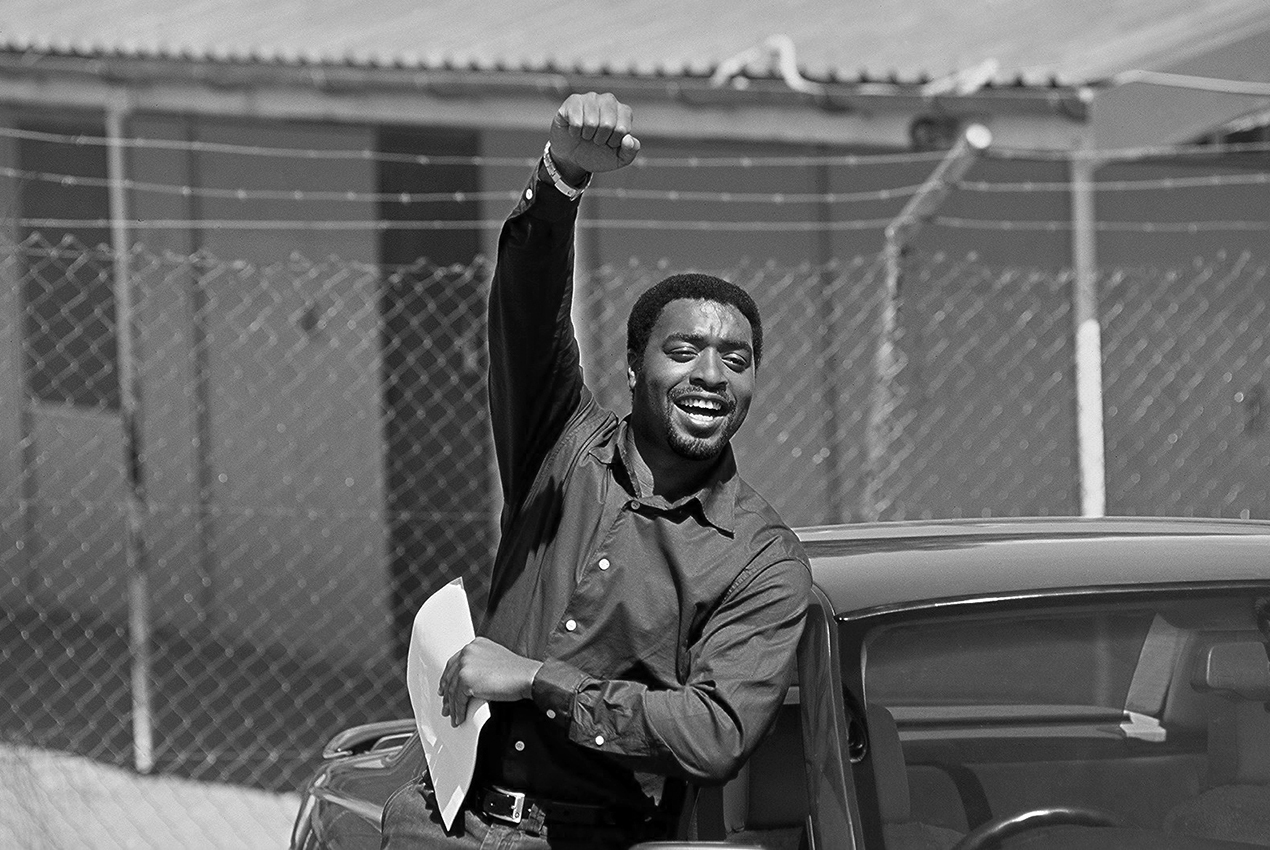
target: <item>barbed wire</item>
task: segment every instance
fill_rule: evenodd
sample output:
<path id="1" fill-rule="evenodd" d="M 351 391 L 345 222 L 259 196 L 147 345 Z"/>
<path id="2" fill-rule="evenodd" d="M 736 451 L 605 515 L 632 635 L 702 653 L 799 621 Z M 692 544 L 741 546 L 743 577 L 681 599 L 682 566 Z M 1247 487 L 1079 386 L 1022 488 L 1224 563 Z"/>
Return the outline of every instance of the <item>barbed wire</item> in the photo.
<path id="1" fill-rule="evenodd" d="M 126 148 L 161 150 L 312 160 L 330 159 L 432 165 L 511 166 L 530 168 L 537 162 L 538 156 L 498 157 L 478 155 L 438 155 L 393 153 L 366 148 L 346 149 L 322 149 L 135 137 L 125 137 L 118 142 Z M 739 155 L 664 157 L 643 155 L 632 164 L 636 168 L 712 168 L 797 167 L 833 165 L 850 167 L 928 162 L 937 162 L 945 156 L 945 150 L 863 154 Z M 1270 141 L 1216 145 L 1165 145 L 1115 149 L 1059 150 L 994 147 L 982 153 L 987 158 L 1048 160 L 1052 161 L 1145 159 L 1163 157 L 1222 156 L 1234 153 L 1270 153 Z M 22 139 L 83 146 L 105 146 L 111 142 L 103 135 L 80 133 L 61 133 L 0 126 L 0 138 Z"/>
<path id="2" fill-rule="evenodd" d="M 355 202 L 359 203 L 393 201 L 405 204 L 442 202 L 515 201 L 520 193 L 514 190 L 423 192 L 367 192 L 331 190 L 284 190 L 198 187 L 189 185 L 139 181 L 129 178 L 118 180 L 53 172 L 26 171 L 9 167 L 0 167 L 0 176 L 21 180 L 33 180 L 67 186 L 84 186 L 98 188 L 117 186 L 128 190 L 206 199 L 286 201 Z M 588 190 L 588 195 L 623 200 L 645 200 L 730 203 L 836 203 L 889 200 L 907 197 L 917 193 L 920 183 L 887 189 L 853 192 L 827 193 L 753 192 L 609 188 L 597 187 Z"/>
<path id="3" fill-rule="evenodd" d="M 125 137 L 118 142 L 126 148 L 314 160 L 320 159 L 365 161 L 402 164 L 495 166 L 531 168 L 538 160 L 538 155 L 519 157 L 498 157 L 478 155 L 438 155 L 393 153 L 366 148 L 348 149 L 322 149 L 135 137 Z M 759 156 L 752 155 L 665 157 L 642 156 L 632 164 L 637 168 L 664 167 L 789 167 L 810 164 L 832 164 L 850 166 L 936 161 L 943 157 L 942 151 L 883 154 L 789 155 Z M 81 146 L 104 146 L 110 143 L 106 136 L 83 133 L 61 133 L 0 126 L 0 138 L 22 139 Z"/>
<path id="4" fill-rule="evenodd" d="M 143 230 L 200 229 L 269 231 L 302 230 L 328 231 L 449 230 L 498 230 L 506 220 L 490 218 L 471 220 L 416 220 L 412 221 L 311 219 L 131 219 L 128 226 Z M 731 232 L 827 232 L 881 229 L 893 222 L 892 217 L 828 221 L 792 221 L 772 220 L 750 221 L 692 219 L 590 219 L 583 226 L 601 230 L 679 230 Z M 1093 227 L 1099 231 L 1140 232 L 1144 233 L 1167 232 L 1187 233 L 1223 231 L 1270 231 L 1270 220 L 1224 220 L 1220 221 L 1167 222 L 1132 221 L 1116 222 L 1098 221 Z M 977 219 L 935 216 L 932 223 L 954 228 L 1011 231 L 1062 231 L 1073 229 L 1073 222 L 1058 220 L 1027 221 L 1000 219 Z M 112 222 L 106 219 L 18 218 L 16 223 L 28 229 L 107 229 Z"/>
<path id="5" fill-rule="evenodd" d="M 1120 162 L 1166 158 L 1186 158 L 1199 157 L 1218 158 L 1234 154 L 1255 154 L 1270 153 L 1270 142 L 1245 142 L 1241 143 L 1205 144 L 1184 144 L 1097 149 L 1059 150 L 1019 148 L 991 147 L 982 154 L 987 158 L 1005 160 L 1026 160 L 1067 162 L 1078 161 L 1105 162 Z"/>
<path id="6" fill-rule="evenodd" d="M 1171 233 L 1189 233 L 1231 231 L 1255 232 L 1260 231 L 1270 231 L 1270 220 L 1225 220 L 1220 221 L 1162 222 L 1128 221 L 1123 222 L 1099 221 L 1093 225 L 1094 229 L 1101 232 Z M 931 218 L 931 223 L 953 228 L 1010 231 L 1065 231 L 1074 229 L 1071 221 L 1054 221 L 994 220 L 941 216 Z"/>
<path id="7" fill-rule="evenodd" d="M 1202 177 L 1175 177 L 1128 180 L 1113 180 L 1091 181 L 1091 187 L 1097 192 L 1187 189 L 1192 188 L 1216 188 L 1243 185 L 1270 185 L 1270 171 L 1247 172 L 1249 173 L 1210 175 Z M 1021 181 L 1011 182 L 959 181 L 956 185 L 958 189 L 975 192 L 1025 192 L 1047 191 L 1066 192 L 1071 190 L 1071 183 L 1063 181 Z"/>
<path id="8" fill-rule="evenodd" d="M 32 171 L 0 165 L 0 176 L 23 181 L 36 181 L 68 186 L 107 188 L 117 186 L 130 191 L 205 199 L 237 200 L 241 202 L 270 201 L 337 203 L 371 203 L 394 202 L 403 204 L 460 203 L 494 201 L 514 202 L 520 193 L 512 190 L 462 190 L 435 192 L 367 192 L 351 190 L 263 189 L 201 187 L 184 184 L 85 176 L 56 172 Z M 703 203 L 790 204 L 832 204 L 885 201 L 911 197 L 920 189 L 920 183 L 890 188 L 866 191 L 817 193 L 639 189 L 595 187 L 587 191 L 591 196 L 619 200 L 642 200 Z M 1092 185 L 1097 192 L 1119 192 L 1270 185 L 1270 172 L 1259 172 L 1134 180 L 1095 181 Z M 1069 192 L 1072 186 L 1065 181 L 1016 181 L 1012 182 L 960 181 L 953 185 L 960 190 L 983 193 Z"/>
<path id="9" fill-rule="evenodd" d="M 311 220 L 259 219 L 131 219 L 127 224 L 138 229 L 161 230 L 196 228 L 206 229 L 360 231 L 413 230 L 498 230 L 505 222 L 505 218 L 471 220 L 435 220 L 391 221 L 375 219 L 351 220 L 316 219 Z M 892 221 L 892 217 L 834 221 L 788 221 L 772 220 L 750 221 L 648 219 L 592 219 L 585 222 L 585 227 L 607 230 L 677 230 L 751 232 L 801 232 L 881 229 Z M 19 226 L 31 229 L 104 229 L 111 225 L 110 219 L 18 218 Z"/>

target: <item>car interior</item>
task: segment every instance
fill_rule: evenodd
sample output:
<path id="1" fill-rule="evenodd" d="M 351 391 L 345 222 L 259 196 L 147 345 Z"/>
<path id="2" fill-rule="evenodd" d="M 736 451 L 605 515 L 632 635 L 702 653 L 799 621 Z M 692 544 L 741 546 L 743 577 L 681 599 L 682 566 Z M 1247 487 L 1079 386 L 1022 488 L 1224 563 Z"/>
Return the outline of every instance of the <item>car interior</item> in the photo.
<path id="1" fill-rule="evenodd" d="M 863 719 L 868 744 L 852 769 L 867 843 L 891 850 L 972 850 L 989 847 L 1182 848 L 1270 846 L 1270 667 L 1264 597 L 1242 594 L 1080 607 L 1068 601 L 1050 609 L 906 621 L 878 628 L 859 639 L 867 705 Z M 788 850 L 808 847 L 805 751 L 798 703 L 790 699 L 770 733 L 737 780 L 697 801 L 698 836 Z"/>

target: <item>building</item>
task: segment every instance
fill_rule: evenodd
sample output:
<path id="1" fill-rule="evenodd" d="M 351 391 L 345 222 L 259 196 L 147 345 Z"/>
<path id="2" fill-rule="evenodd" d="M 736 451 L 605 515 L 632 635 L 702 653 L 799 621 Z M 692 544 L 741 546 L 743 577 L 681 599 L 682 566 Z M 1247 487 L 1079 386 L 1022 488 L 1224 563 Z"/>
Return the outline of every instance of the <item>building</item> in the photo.
<path id="1" fill-rule="evenodd" d="M 968 124 L 983 123 L 1006 156 L 976 163 L 969 176 L 984 183 L 1063 185 L 1062 191 L 956 194 L 917 239 L 922 249 L 1050 270 L 1168 265 L 1219 252 L 1264 251 L 1265 231 L 1209 229 L 1204 222 L 1266 220 L 1265 158 L 1229 154 L 1231 141 L 1270 141 L 1270 8 L 1261 0 L 1157 0 L 1151 3 L 960 0 L 813 2 L 584 3 L 332 2 L 10 0 L 0 12 L 0 199 L 10 243 L 47 245 L 44 254 L 12 251 L 0 270 L 0 561 L 6 601 L 122 614 L 139 558 L 150 575 L 155 618 L 355 662 L 379 656 L 392 628 L 389 610 L 409 611 L 421 562 L 462 565 L 488 551 L 499 498 L 484 453 L 484 422 L 446 412 L 479 398 L 479 275 L 395 276 L 381 300 L 378 268 L 465 265 L 492 252 L 498 224 L 539 146 L 550 110 L 570 91 L 611 90 L 635 105 L 646 151 L 666 166 L 629 170 L 590 195 L 579 261 L 583 268 L 622 267 L 631 256 L 670 267 L 732 268 L 740 258 L 816 267 L 881 251 L 884 228 Z M 120 276 L 142 282 L 148 315 L 138 343 L 150 362 L 130 390 L 118 356 Z M 842 502 L 829 514 L 792 514 L 796 523 L 850 518 L 862 484 L 818 472 L 784 486 Z M 141 549 L 126 534 L 139 465 L 148 530 Z M 1024 508 L 1043 511 L 1079 510 L 1075 483 Z M 1159 180 L 1157 190 L 1093 196 L 1093 182 Z M 1177 189 L 1198 158 L 1175 147 L 1203 143 L 1205 170 L 1195 189 Z M 590 365 L 621 356 L 597 321 Z M 1092 223 L 1141 222 L 1144 208 L 1169 227 L 1094 230 Z M 49 248 L 64 238 L 113 250 L 70 257 Z M 759 475 L 780 483 L 788 455 L 762 460 Z M 418 352 L 458 364 L 445 374 L 419 367 Z M 838 436 L 859 441 L 866 423 L 847 416 Z M 695 159 L 728 157 L 728 168 L 681 168 Z M 1250 394 L 1267 366 L 1255 356 L 1247 368 Z M 341 265 L 319 280 L 307 274 L 331 256 Z M 750 168 L 748 159 L 789 158 L 781 168 Z M 1055 427 L 1077 432 L 1074 410 Z M 834 166 L 873 157 L 876 168 Z"/>

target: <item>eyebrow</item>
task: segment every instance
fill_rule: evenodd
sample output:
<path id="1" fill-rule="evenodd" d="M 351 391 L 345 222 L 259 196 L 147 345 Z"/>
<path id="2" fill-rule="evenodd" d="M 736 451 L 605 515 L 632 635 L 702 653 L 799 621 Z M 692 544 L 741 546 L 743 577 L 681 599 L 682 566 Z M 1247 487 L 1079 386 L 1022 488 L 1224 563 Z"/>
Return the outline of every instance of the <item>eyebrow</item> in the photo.
<path id="1" fill-rule="evenodd" d="M 667 336 L 664 342 L 687 342 L 700 347 L 707 347 L 708 341 L 704 335 L 690 332 L 677 332 Z M 718 347 L 726 351 L 734 351 L 738 350 L 753 354 L 753 349 L 751 344 L 739 339 L 723 339 Z"/>

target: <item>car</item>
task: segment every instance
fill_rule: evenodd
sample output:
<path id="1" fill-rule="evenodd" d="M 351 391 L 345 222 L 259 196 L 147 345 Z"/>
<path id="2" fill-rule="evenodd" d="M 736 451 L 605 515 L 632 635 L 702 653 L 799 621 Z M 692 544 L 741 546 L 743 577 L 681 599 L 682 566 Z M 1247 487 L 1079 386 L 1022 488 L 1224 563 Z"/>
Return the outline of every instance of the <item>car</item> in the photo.
<path id="1" fill-rule="evenodd" d="M 797 529 L 811 561 L 815 586 L 798 658 L 797 680 L 765 740 L 737 777 L 721 787 L 700 789 L 686 832 L 661 850 L 720 840 L 780 850 L 901 850 L 996 847 L 1183 850 L 1270 845 L 1270 521 L 1177 518 L 1035 518 L 853 524 Z M 377 848 L 379 817 L 388 794 L 423 769 L 422 751 L 410 719 L 358 727 L 335 737 L 303 797 L 292 840 L 294 850 Z"/>

